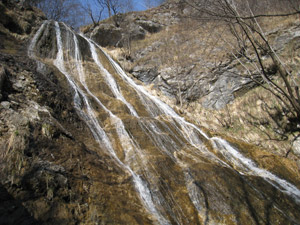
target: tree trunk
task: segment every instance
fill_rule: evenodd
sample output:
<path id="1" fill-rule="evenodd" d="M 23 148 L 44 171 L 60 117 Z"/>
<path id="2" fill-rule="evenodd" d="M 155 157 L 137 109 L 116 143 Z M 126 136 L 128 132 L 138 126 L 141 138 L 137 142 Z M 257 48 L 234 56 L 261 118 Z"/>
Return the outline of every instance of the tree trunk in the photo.
<path id="1" fill-rule="evenodd" d="M 106 0 L 107 10 L 108 8 L 109 17 L 113 16 L 111 14 L 111 5 L 110 0 Z"/>

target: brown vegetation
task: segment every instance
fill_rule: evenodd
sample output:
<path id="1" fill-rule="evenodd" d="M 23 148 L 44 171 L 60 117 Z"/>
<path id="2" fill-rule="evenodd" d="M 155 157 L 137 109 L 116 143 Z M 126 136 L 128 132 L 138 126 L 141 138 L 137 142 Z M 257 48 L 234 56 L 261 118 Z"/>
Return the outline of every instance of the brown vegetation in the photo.
<path id="1" fill-rule="evenodd" d="M 282 1 L 269 1 L 256 4 L 250 0 L 249 6 L 253 13 L 257 14 L 259 18 L 246 14 L 240 24 L 233 22 L 231 17 L 227 21 L 219 15 L 210 15 L 215 16 L 213 20 L 205 20 L 198 16 L 199 11 L 194 12 L 193 16 L 181 16 L 181 22 L 167 27 L 159 33 L 150 34 L 143 40 L 131 41 L 131 53 L 133 58 L 149 46 L 154 47 L 143 57 L 138 59 L 132 63 L 125 61 L 127 70 L 137 65 L 143 65 L 155 57 L 160 63 L 161 68 L 173 67 L 178 68 L 184 68 L 194 64 L 197 71 L 209 74 L 217 68 L 229 64 L 239 69 L 241 76 L 252 77 L 255 82 L 261 86 L 250 92 L 243 90 L 236 93 L 236 97 L 243 96 L 223 109 L 218 111 L 203 109 L 199 104 L 201 100 L 180 103 L 177 99 L 177 103 L 181 105 L 182 111 L 207 127 L 212 127 L 248 141 L 271 149 L 279 154 L 284 155 L 290 151 L 292 142 L 298 133 L 299 116 L 297 90 L 299 83 L 297 76 L 298 48 L 294 41 L 285 45 L 283 49 L 277 52 L 272 51 L 272 46 L 278 43 L 277 37 L 281 36 L 291 28 L 299 25 L 299 18 L 293 1 L 288 4 Z M 268 5 L 270 7 L 259 7 L 260 4 Z M 274 86 L 281 89 L 271 90 Z M 162 43 L 156 48 L 155 43 Z M 180 76 L 180 69 L 176 73 Z M 253 46 L 249 40 L 253 40 Z M 243 32 L 243 27 L 247 33 Z M 200 81 L 195 79 L 195 83 Z M 285 78 L 288 73 L 288 79 Z"/>

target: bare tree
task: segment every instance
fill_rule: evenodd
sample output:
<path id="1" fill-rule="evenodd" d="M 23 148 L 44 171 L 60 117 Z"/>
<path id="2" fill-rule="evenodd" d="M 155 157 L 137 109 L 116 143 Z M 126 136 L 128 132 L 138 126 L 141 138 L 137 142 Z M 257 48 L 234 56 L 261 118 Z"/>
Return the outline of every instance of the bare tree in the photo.
<path id="1" fill-rule="evenodd" d="M 102 18 L 103 12 L 105 7 L 96 0 L 90 1 L 92 0 L 85 0 L 84 2 L 83 0 L 81 5 L 84 11 L 86 12 L 93 23 L 94 27 L 96 27 L 99 23 Z"/>
<path id="2" fill-rule="evenodd" d="M 97 0 L 99 4 L 101 4 L 106 7 L 110 18 L 112 15 L 112 8 L 116 8 L 116 6 L 114 6 L 114 4 L 115 0 Z"/>
<path id="3" fill-rule="evenodd" d="M 133 0 L 123 0 L 121 4 L 120 5 L 120 11 L 118 12 L 122 13 L 125 13 L 133 10 L 134 8 L 133 4 Z"/>
<path id="4" fill-rule="evenodd" d="M 248 72 L 250 78 L 256 83 L 273 94 L 277 99 L 281 101 L 290 112 L 292 120 L 296 120 L 298 126 L 300 123 L 300 108 L 299 85 L 292 77 L 286 66 L 273 48 L 267 36 L 264 32 L 259 22 L 259 18 L 263 18 L 295 15 L 300 13 L 299 8 L 300 4 L 299 0 L 288 1 L 278 0 L 266 0 L 262 1 L 250 0 L 241 1 L 237 0 L 182 0 L 195 10 L 194 18 L 201 20 L 207 20 L 222 21 L 230 30 L 234 36 L 239 47 L 238 51 L 233 49 L 232 54 Z M 272 67 L 274 71 L 270 73 L 268 66 L 263 58 L 269 58 L 272 63 Z M 263 4 L 268 7 L 263 12 L 258 4 Z M 274 73 L 278 74 L 278 79 L 273 79 Z M 259 74 L 259 77 L 254 75 L 254 71 Z M 285 3 L 283 8 L 283 2 Z"/>
<path id="5" fill-rule="evenodd" d="M 48 19 L 52 19 L 58 21 L 62 21 L 74 27 L 78 27 L 81 23 L 83 18 L 81 17 L 83 13 L 80 13 L 81 9 L 81 5 L 79 1 L 77 0 L 29 0 L 29 3 L 34 6 L 40 8 L 46 15 Z"/>
<path id="6" fill-rule="evenodd" d="M 110 17 L 119 13 L 122 13 L 127 12 L 133 9 L 133 7 L 132 0 L 95 0 L 99 6 L 100 6 L 106 9 L 108 13 L 109 18 Z"/>

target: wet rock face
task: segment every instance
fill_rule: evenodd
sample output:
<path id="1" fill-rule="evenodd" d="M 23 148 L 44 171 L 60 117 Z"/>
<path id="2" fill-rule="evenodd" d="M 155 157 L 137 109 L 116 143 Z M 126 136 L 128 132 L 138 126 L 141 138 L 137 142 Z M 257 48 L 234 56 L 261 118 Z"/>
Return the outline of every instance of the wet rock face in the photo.
<path id="1" fill-rule="evenodd" d="M 41 40 L 39 42 L 39 47 L 38 45 L 39 51 L 37 52 L 34 53 L 38 56 L 43 58 L 44 57 L 55 58 L 57 52 L 55 36 L 55 29 L 53 25 L 51 27 L 49 24 L 49 29 L 47 29 L 43 32 L 45 32 L 45 35 L 41 36 Z"/>
<path id="2" fill-rule="evenodd" d="M 300 183 L 300 179 L 294 164 L 272 155 L 266 155 L 258 149 L 250 150 L 244 147 L 239 143 L 223 145 L 197 130 L 190 129 L 188 124 L 174 115 L 168 107 L 148 96 L 117 70 L 117 66 L 98 48 L 80 51 L 91 44 L 83 39 L 79 39 L 80 44 L 76 45 L 77 36 L 63 24 L 55 23 L 56 35 L 57 48 L 64 56 L 55 60 L 56 70 L 51 70 L 53 61 L 51 54 L 43 58 L 39 51 L 44 51 L 40 41 L 53 39 L 47 35 L 55 35 L 51 32 L 42 31 L 41 35 L 46 37 L 38 38 L 36 52 L 42 62 L 49 63 L 47 67 L 38 71 L 43 71 L 40 81 L 41 94 L 61 88 L 60 96 L 66 95 L 65 104 L 55 107 L 61 103 L 56 95 L 46 95 L 45 102 L 48 108 L 36 107 L 44 117 L 34 129 L 31 141 L 26 121 L 19 121 L 24 127 L 22 135 L 13 136 L 28 155 L 40 157 L 30 163 L 31 167 L 23 182 L 29 193 L 38 196 L 38 200 L 26 201 L 27 206 L 39 220 L 48 222 L 53 218 L 54 212 L 58 214 L 61 221 L 88 223 L 121 224 L 201 224 L 253 224 L 292 224 L 299 221 L 299 208 L 297 187 Z M 281 177 L 287 177 L 288 181 L 294 184 L 295 196 L 281 191 L 284 186 L 273 182 L 268 173 L 258 167 L 269 168 Z M 80 122 L 68 121 L 59 108 L 68 112 L 69 104 L 76 106 L 76 112 L 94 133 L 100 145 L 95 142 L 86 128 Z M 73 97 L 76 91 L 80 94 L 80 100 L 72 103 L 66 101 L 70 95 L 66 88 L 75 83 L 76 87 L 70 92 Z M 179 85 L 171 82 L 173 77 L 171 68 L 153 79 L 164 79 L 169 81 L 169 85 Z M 226 146 L 242 149 L 239 154 L 251 157 L 253 152 L 261 156 L 242 160 Z M 30 118 L 37 118 L 41 114 L 32 109 Z M 45 77 L 49 77 L 54 84 L 48 88 L 49 83 Z M 54 22 L 49 22 L 52 26 L 45 26 L 44 30 L 51 29 Z M 42 206 L 43 211 L 36 211 L 37 206 Z M 80 210 L 76 209 L 73 204 L 77 205 L 79 201 Z M 48 112 L 54 117 L 56 122 L 48 116 Z M 59 202 L 56 206 L 48 202 Z M 184 84 L 179 84 L 184 91 Z M 71 214 L 69 208 L 76 212 Z M 96 129 L 97 121 L 100 128 Z"/>
<path id="3" fill-rule="evenodd" d="M 4 69 L 6 78 L 2 90 L 3 97 L 0 107 L 0 197 L 2 197 L 1 189 L 2 185 L 7 193 L 2 194 L 9 200 L 17 200 L 22 203 L 24 211 L 17 216 L 16 221 L 33 221 L 39 224 L 207 224 L 296 224 L 300 222 L 299 203 L 300 195 L 297 191 L 300 184 L 300 178 L 296 167 L 290 160 L 267 154 L 256 148 L 248 149 L 237 141 L 227 146 L 243 149 L 238 153 L 254 158 L 253 162 L 247 158 L 241 162 L 239 157 L 230 153 L 230 149 L 204 134 L 200 129 L 178 117 L 175 112 L 131 82 L 129 78 L 118 70 L 118 65 L 109 59 L 101 49 L 94 47 L 84 38 L 77 35 L 63 24 L 47 21 L 37 38 L 30 55 L 34 58 L 29 58 L 21 50 L 11 55 L 0 50 L 0 64 Z M 166 79 L 169 85 L 176 85 L 171 69 L 158 76 L 153 75 L 154 79 Z M 269 169 L 280 178 L 287 178 L 282 184 L 277 182 L 259 167 Z M 193 67 L 188 69 L 182 74 L 192 74 Z M 4 206 L 5 201 L 0 201 L 0 211 Z M 181 90 L 186 90 L 185 84 L 180 84 Z M 186 83 L 193 81 L 187 79 Z"/>
<path id="4" fill-rule="evenodd" d="M 79 117 L 73 106 L 73 95 L 65 78 L 51 65 L 36 61 L 26 56 L 27 49 L 18 49 L 20 45 L 15 45 L 14 54 L 8 54 L 5 49 L 0 51 L 1 79 L 2 84 L 1 89 L 2 96 L 0 107 L 0 176 L 1 180 L 0 197 L 1 225 L 3 221 L 6 225 L 19 223 L 28 224 L 74 224 L 82 222 L 94 224 L 100 221 L 105 224 L 150 224 L 152 220 L 147 214 L 137 196 L 129 175 L 115 166 L 115 162 L 101 149 L 88 128 Z M 53 28 L 49 27 L 42 35 L 46 39 L 40 38 L 39 51 L 34 52 L 41 58 L 47 57 L 48 61 L 58 53 Z M 84 55 L 90 57 L 87 43 L 79 39 Z M 63 31 L 63 40 L 68 40 L 68 33 Z M 13 207 L 6 211 L 5 207 Z M 2 220 L 2 215 L 7 217 Z M 2 192 L 2 186 L 6 190 Z"/>
<path id="5" fill-rule="evenodd" d="M 7 78 L 4 82 L 3 94 L 5 101 L 1 100 L 0 109 L 0 171 L 1 184 L 5 190 L 0 189 L 0 206 L 1 216 L 7 216 L 0 223 L 15 224 L 21 221 L 25 224 L 73 224 L 82 221 L 94 223 L 100 220 L 106 224 L 125 224 L 129 222 L 133 224 L 148 224 L 151 219 L 143 216 L 143 208 L 136 197 L 129 197 L 136 195 L 127 173 L 114 166 L 114 162 L 100 149 L 86 126 L 79 118 L 73 107 L 73 99 L 67 82 L 53 67 L 45 65 L 37 65 L 35 61 L 26 57 L 0 53 L 0 64 L 5 65 L 5 69 Z M 114 203 L 120 201 L 121 196 L 128 196 L 124 202 L 118 205 Z M 127 210 L 136 215 L 132 217 L 127 216 Z M 6 211 L 6 207 L 14 207 Z M 119 217 L 115 216 L 118 211 Z M 131 203 L 127 202 L 131 198 Z"/>

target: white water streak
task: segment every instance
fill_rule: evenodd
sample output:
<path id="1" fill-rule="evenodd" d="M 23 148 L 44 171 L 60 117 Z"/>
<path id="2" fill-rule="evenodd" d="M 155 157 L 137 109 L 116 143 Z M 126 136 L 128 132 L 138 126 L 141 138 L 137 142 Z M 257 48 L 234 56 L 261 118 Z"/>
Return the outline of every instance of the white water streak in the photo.
<path id="1" fill-rule="evenodd" d="M 215 148 L 218 149 L 227 160 L 233 163 L 236 168 L 240 173 L 250 176 L 258 176 L 264 178 L 268 182 L 277 188 L 281 191 L 293 197 L 300 204 L 300 191 L 297 187 L 290 183 L 280 178 L 268 171 L 264 169 L 259 168 L 252 160 L 244 156 L 237 150 L 233 147 L 226 141 L 217 137 L 214 137 L 211 139 L 213 143 Z"/>
<path id="2" fill-rule="evenodd" d="M 227 164 L 219 159 L 212 153 L 206 148 L 203 148 L 203 144 L 200 138 L 199 139 L 199 134 L 205 138 L 205 139 L 209 140 L 209 137 L 199 128 L 193 124 L 189 122 L 187 122 L 184 118 L 179 116 L 172 108 L 158 98 L 152 95 L 145 90 L 145 88 L 140 85 L 138 85 L 129 77 L 126 74 L 118 64 L 106 53 L 102 50 L 100 46 L 96 45 L 106 56 L 109 60 L 111 64 L 115 69 L 123 80 L 124 80 L 134 88 L 142 99 L 143 95 L 150 99 L 158 108 L 162 113 L 172 118 L 180 125 L 177 130 L 181 132 L 184 138 L 193 146 L 197 149 L 205 156 L 212 160 L 212 161 L 220 163 L 225 166 L 229 166 Z M 146 107 L 150 107 L 149 104 L 145 104 Z M 149 111 L 154 110 L 151 108 L 149 108 Z M 147 102 L 145 99 L 143 102 Z M 174 126 L 176 126 L 174 122 Z"/>
<path id="3" fill-rule="evenodd" d="M 103 66 L 100 62 L 98 56 L 97 51 L 96 53 L 95 45 L 91 42 L 84 36 L 81 37 L 85 38 L 88 43 L 89 43 L 92 54 L 93 59 L 97 65 L 104 76 L 107 83 L 110 87 L 112 91 L 116 98 L 122 101 L 127 107 L 130 111 L 133 116 L 138 117 L 139 117 L 136 111 L 131 104 L 127 102 L 127 101 L 121 93 L 117 84 L 113 77 Z"/>
<path id="4" fill-rule="evenodd" d="M 103 129 L 102 129 L 97 121 L 94 115 L 95 127 L 98 128 L 101 135 L 109 143 L 106 147 L 118 164 L 126 170 L 132 175 L 133 181 L 143 203 L 147 209 L 159 222 L 161 224 L 165 225 L 170 224 L 167 219 L 162 216 L 156 208 L 155 204 L 153 203 L 151 193 L 146 184 L 129 166 L 125 164 L 119 159 L 111 145 L 109 140 Z M 85 79 L 85 75 L 83 69 L 79 47 L 78 40 L 75 33 L 70 30 L 69 31 L 73 33 L 73 37 L 75 45 L 75 57 L 77 68 L 79 75 L 81 84 L 82 84 L 89 95 L 93 97 L 96 101 L 105 111 L 109 113 L 113 124 L 114 124 L 120 140 L 120 142 L 125 152 L 128 151 L 132 151 L 138 147 L 134 143 L 131 139 L 127 132 L 121 119 L 116 116 L 102 104 L 98 98 L 91 92 L 86 84 Z M 88 108 L 88 112 L 92 109 Z"/>
<path id="5" fill-rule="evenodd" d="M 184 135 L 187 140 L 195 147 L 200 150 L 205 154 L 207 154 L 220 163 L 225 166 L 228 166 L 228 164 L 216 158 L 217 157 L 208 151 L 203 152 L 203 148 L 197 147 L 202 143 L 197 134 L 195 134 L 194 129 L 198 132 L 204 137 L 209 140 L 214 144 L 216 142 L 220 143 L 228 152 L 220 151 L 226 156 L 229 152 L 230 156 L 226 158 L 231 162 L 233 161 L 236 165 L 244 165 L 239 168 L 243 174 L 245 169 L 248 170 L 247 175 L 253 175 L 260 176 L 283 192 L 295 198 L 297 202 L 300 202 L 300 191 L 297 187 L 290 183 L 278 177 L 266 170 L 258 168 L 251 160 L 245 157 L 231 146 L 225 140 L 218 138 L 209 138 L 203 131 L 193 124 L 188 122 L 183 118 L 176 114 L 174 110 L 166 104 L 154 96 L 150 95 L 142 86 L 138 85 L 130 78 L 126 74 L 116 62 L 115 62 L 104 52 L 109 59 L 111 63 L 118 72 L 121 77 L 125 80 L 138 91 L 139 91 L 149 98 L 154 101 L 161 111 L 162 111 L 167 115 L 173 117 L 181 126 Z M 216 145 L 213 146 L 217 147 Z"/>
<path id="6" fill-rule="evenodd" d="M 104 145 L 111 155 L 119 165 L 131 174 L 136 189 L 146 209 L 157 219 L 160 224 L 169 224 L 169 222 L 159 211 L 163 204 L 163 197 L 159 191 L 151 190 L 146 183 L 131 169 L 129 165 L 136 158 L 127 158 L 128 155 L 135 157 L 132 153 L 136 153 L 138 157 L 144 158 L 142 151 L 135 143 L 126 130 L 121 119 L 115 115 L 101 103 L 101 102 L 89 89 L 85 80 L 85 75 L 82 63 L 78 40 L 75 33 L 65 26 L 73 36 L 73 40 L 75 44 L 75 61 L 80 83 L 84 87 L 84 91 L 78 86 L 67 70 L 64 64 L 65 60 L 64 57 L 63 46 L 59 24 L 55 21 L 55 26 L 58 50 L 54 64 L 67 78 L 74 93 L 74 104 L 76 109 L 88 125 L 96 140 Z M 208 150 L 203 144 L 199 135 L 210 141 L 213 145 L 241 174 L 261 177 L 274 186 L 283 192 L 295 198 L 297 202 L 300 202 L 300 192 L 295 186 L 264 169 L 258 168 L 256 164 L 250 159 L 245 157 L 228 143 L 224 140 L 219 138 L 209 138 L 203 131 L 193 124 L 188 122 L 177 114 L 173 109 L 156 97 L 147 92 L 141 85 L 138 85 L 130 78 L 126 74 L 117 63 L 112 60 L 99 46 L 82 36 L 89 44 L 93 59 L 104 76 L 106 81 L 116 98 L 123 102 L 128 108 L 133 116 L 139 118 L 138 114 L 132 105 L 125 99 L 112 75 L 103 67 L 98 57 L 95 46 L 99 48 L 108 59 L 113 67 L 122 79 L 128 83 L 134 89 L 149 112 L 154 117 L 163 114 L 167 116 L 171 124 L 176 130 L 180 134 L 193 146 L 199 150 L 203 155 L 215 162 L 221 163 L 222 166 L 231 167 Z M 85 93 L 94 99 L 104 110 L 110 116 L 111 122 L 115 127 L 123 149 L 125 153 L 125 163 L 118 158 L 106 133 L 101 126 Z M 148 131 L 154 142 L 158 142 L 159 148 L 173 160 L 178 160 L 173 157 L 173 150 L 171 146 L 174 142 L 174 149 L 177 150 L 175 142 L 169 137 L 163 142 L 163 137 L 161 129 L 154 123 L 148 124 L 141 122 Z M 187 190 L 192 202 L 200 214 L 204 213 L 202 196 L 197 191 L 197 187 L 190 181 L 194 179 L 190 175 L 185 174 Z M 48 22 L 44 22 L 33 38 L 28 50 L 28 55 L 34 58 L 34 47 L 43 30 Z M 146 174 L 150 171 L 145 168 Z M 143 162 L 146 168 L 147 162 Z M 165 207 L 171 207 L 168 203 Z M 166 129 L 171 133 L 171 129 Z M 169 125 L 165 124 L 165 128 Z"/>
<path id="7" fill-rule="evenodd" d="M 49 21 L 44 21 L 43 23 L 38 30 L 34 36 L 28 48 L 28 52 L 27 52 L 29 57 L 34 58 L 35 58 L 34 48 L 36 45 L 37 41 L 45 27 L 45 26 L 49 24 Z"/>

